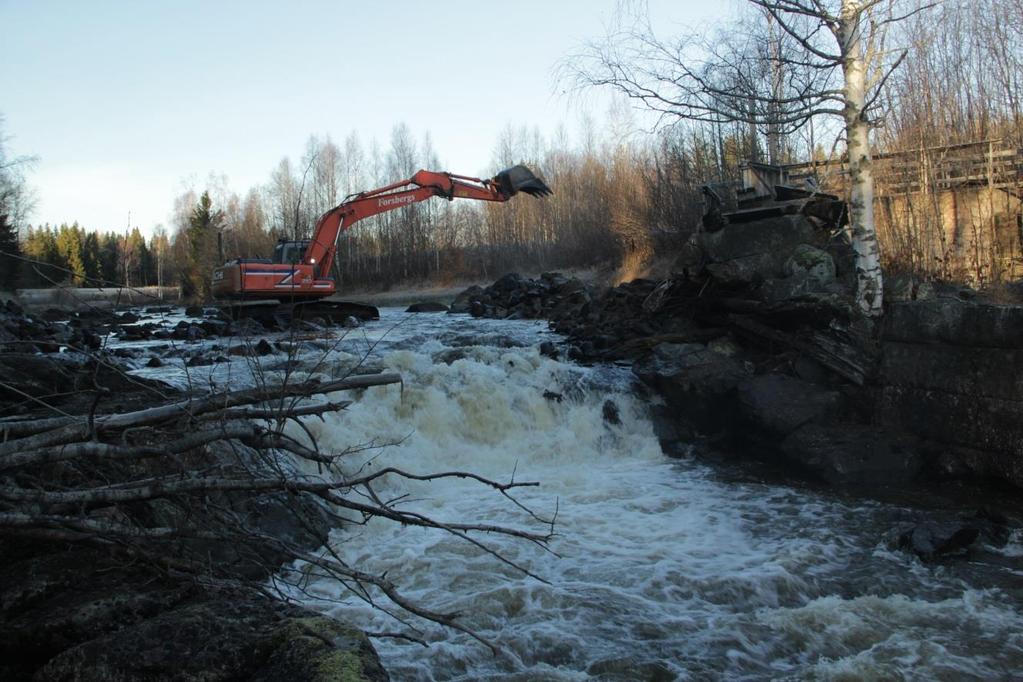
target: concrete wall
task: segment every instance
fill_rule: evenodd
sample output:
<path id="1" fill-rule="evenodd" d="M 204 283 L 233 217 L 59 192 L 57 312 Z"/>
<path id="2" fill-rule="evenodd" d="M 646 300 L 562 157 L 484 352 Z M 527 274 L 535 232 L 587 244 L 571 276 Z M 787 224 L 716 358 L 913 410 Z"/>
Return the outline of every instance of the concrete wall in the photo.
<path id="1" fill-rule="evenodd" d="M 922 440 L 930 463 L 946 473 L 1000 478 L 1023 488 L 1023 306 L 979 304 L 949 298 L 893 304 L 886 316 L 883 332 L 877 417 L 884 425 L 911 433 Z"/>

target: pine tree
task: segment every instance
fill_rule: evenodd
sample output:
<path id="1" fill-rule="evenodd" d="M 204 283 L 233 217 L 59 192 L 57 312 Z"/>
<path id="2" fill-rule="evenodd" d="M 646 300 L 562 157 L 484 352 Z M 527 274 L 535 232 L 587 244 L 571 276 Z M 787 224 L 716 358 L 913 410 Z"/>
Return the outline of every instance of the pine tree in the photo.
<path id="1" fill-rule="evenodd" d="M 99 282 L 102 276 L 100 260 L 100 255 L 99 234 L 93 231 L 85 234 L 83 241 L 83 255 L 86 272 L 87 277 L 91 286 L 96 286 Z"/>
<path id="2" fill-rule="evenodd" d="M 137 227 L 124 239 L 123 258 L 124 282 L 129 286 L 144 286 L 146 282 L 146 268 L 149 257 L 144 239 Z"/>
<path id="3" fill-rule="evenodd" d="M 186 235 L 189 248 L 189 256 L 188 271 L 182 282 L 183 292 L 186 296 L 197 296 L 204 300 L 211 298 L 211 272 L 216 263 L 216 238 L 223 222 L 223 212 L 214 209 L 208 191 L 202 194 L 190 216 Z"/>
<path id="4" fill-rule="evenodd" d="M 59 252 L 55 234 L 47 224 L 34 229 L 29 225 L 22 247 L 24 255 L 34 261 L 23 269 L 25 285 L 29 287 L 49 287 L 63 280 L 66 275 L 65 271 L 66 261 Z"/>
<path id="5" fill-rule="evenodd" d="M 112 284 L 120 281 L 119 277 L 120 249 L 118 237 L 113 233 L 108 232 L 102 236 L 100 246 L 99 257 L 101 277 L 107 284 Z"/>
<path id="6" fill-rule="evenodd" d="M 82 286 L 87 276 L 81 236 L 77 224 L 70 227 L 63 223 L 58 231 L 57 242 L 57 249 L 65 264 L 66 269 L 70 271 L 70 281 L 73 286 Z"/>

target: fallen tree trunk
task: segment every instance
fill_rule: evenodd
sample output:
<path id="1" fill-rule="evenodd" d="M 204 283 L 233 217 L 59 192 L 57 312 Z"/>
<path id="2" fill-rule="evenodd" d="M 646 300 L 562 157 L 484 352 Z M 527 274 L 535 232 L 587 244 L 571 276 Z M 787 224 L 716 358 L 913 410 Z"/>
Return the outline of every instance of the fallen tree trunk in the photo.
<path id="1" fill-rule="evenodd" d="M 213 412 L 239 406 L 289 398 L 304 397 L 402 382 L 401 375 L 394 373 L 357 375 L 330 382 L 310 381 L 289 385 L 267 386 L 209 395 L 199 398 L 191 398 L 166 405 L 120 414 L 98 415 L 91 417 L 92 426 L 99 431 L 154 425 L 184 416 L 198 417 Z M 4 445 L 0 445 L 0 456 L 8 451 L 5 447 L 10 438 L 18 438 L 46 432 L 52 432 L 60 428 L 88 424 L 90 416 L 63 416 L 44 419 L 23 419 L 0 421 L 0 432 L 3 436 Z"/>
<path id="2" fill-rule="evenodd" d="M 305 575 L 291 570 L 275 576 L 282 563 L 302 560 L 345 585 L 354 595 L 394 615 L 396 611 L 477 635 L 457 622 L 457 614 L 435 612 L 406 598 L 388 578 L 359 570 L 329 549 L 330 530 L 379 518 L 406 526 L 437 529 L 453 535 L 527 575 L 540 579 L 475 536 L 491 534 L 510 536 L 546 547 L 555 521 L 538 516 L 512 497 L 514 489 L 538 483 L 513 481 L 501 482 L 460 471 L 420 473 L 385 467 L 344 466 L 347 456 L 388 443 L 359 444 L 340 451 L 324 451 L 303 420 L 326 417 L 353 404 L 328 397 L 334 393 L 403 383 L 399 373 L 354 375 L 334 381 L 302 381 L 194 396 L 150 408 L 117 413 L 0 420 L 0 543 L 15 541 L 96 544 L 132 563 L 141 559 L 159 570 L 214 584 L 237 584 L 238 578 L 231 563 L 264 567 L 262 580 L 271 574 L 283 595 L 304 589 Z M 423 480 L 458 478 L 491 488 L 526 514 L 520 527 L 442 519 L 403 509 L 401 499 L 381 499 L 374 488 L 387 477 Z M 276 537 L 260 524 L 267 515 L 291 516 L 303 540 Z M 418 632 L 404 616 L 394 616 L 414 633 Z M 309 553 L 314 547 L 327 548 L 327 556 Z"/>

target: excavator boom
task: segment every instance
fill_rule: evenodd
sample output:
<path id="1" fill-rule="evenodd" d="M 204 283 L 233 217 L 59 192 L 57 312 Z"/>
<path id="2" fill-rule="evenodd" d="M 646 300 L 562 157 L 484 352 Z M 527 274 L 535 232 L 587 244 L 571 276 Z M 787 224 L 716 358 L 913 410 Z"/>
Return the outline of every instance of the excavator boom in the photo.
<path id="1" fill-rule="evenodd" d="M 330 271 L 336 254 L 338 236 L 359 221 L 378 214 L 404 207 L 435 197 L 451 200 L 458 198 L 497 202 L 505 202 L 520 192 L 539 198 L 552 194 L 550 188 L 526 167 L 519 165 L 500 172 L 488 180 L 442 172 L 420 170 L 410 178 L 379 188 L 352 195 L 318 219 L 312 238 L 307 241 L 281 241 L 273 259 L 234 259 L 213 272 L 213 293 L 216 298 L 257 299 L 323 298 L 335 293 L 336 285 Z"/>

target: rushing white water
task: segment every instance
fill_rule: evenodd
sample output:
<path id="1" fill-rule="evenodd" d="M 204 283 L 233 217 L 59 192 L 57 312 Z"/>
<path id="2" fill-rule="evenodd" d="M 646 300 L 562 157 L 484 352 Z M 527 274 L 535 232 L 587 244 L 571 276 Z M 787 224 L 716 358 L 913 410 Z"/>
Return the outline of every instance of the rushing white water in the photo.
<path id="1" fill-rule="evenodd" d="M 1002 551 L 1002 563 L 955 562 L 926 565 L 903 553 L 886 549 L 883 534 L 915 514 L 912 510 L 874 502 L 844 500 L 830 493 L 738 480 L 700 462 L 665 458 L 627 368 L 582 368 L 538 355 L 543 324 L 487 321 L 440 315 L 405 316 L 386 310 L 384 319 L 350 335 L 337 359 L 342 364 L 374 347 L 375 360 L 405 376 L 406 388 L 374 387 L 345 412 L 307 422 L 324 447 L 337 450 L 364 443 L 399 443 L 354 456 L 351 466 L 396 466 L 417 473 L 462 469 L 499 480 L 540 481 L 541 487 L 520 489 L 516 497 L 541 515 L 558 514 L 551 554 L 527 542 L 491 535 L 480 538 L 545 580 L 529 578 L 453 536 L 375 520 L 366 527 L 336 530 L 332 545 L 348 562 L 366 572 L 385 573 L 410 597 L 435 610 L 464 612 L 463 623 L 502 648 L 499 658 L 465 635 L 423 623 L 430 648 L 392 638 L 375 640 L 384 663 L 394 680 L 503 679 L 511 680 L 830 679 L 1012 679 L 1023 675 L 1023 559 L 1018 536 Z M 544 531 L 496 491 L 457 479 L 416 483 L 390 478 L 378 490 L 383 498 L 407 495 L 404 506 L 449 521 L 492 523 Z M 372 631 L 395 631 L 400 624 L 349 595 L 335 582 L 319 581 L 307 602 Z M 622 423 L 614 425 L 603 417 L 606 399 L 616 404 Z"/>

